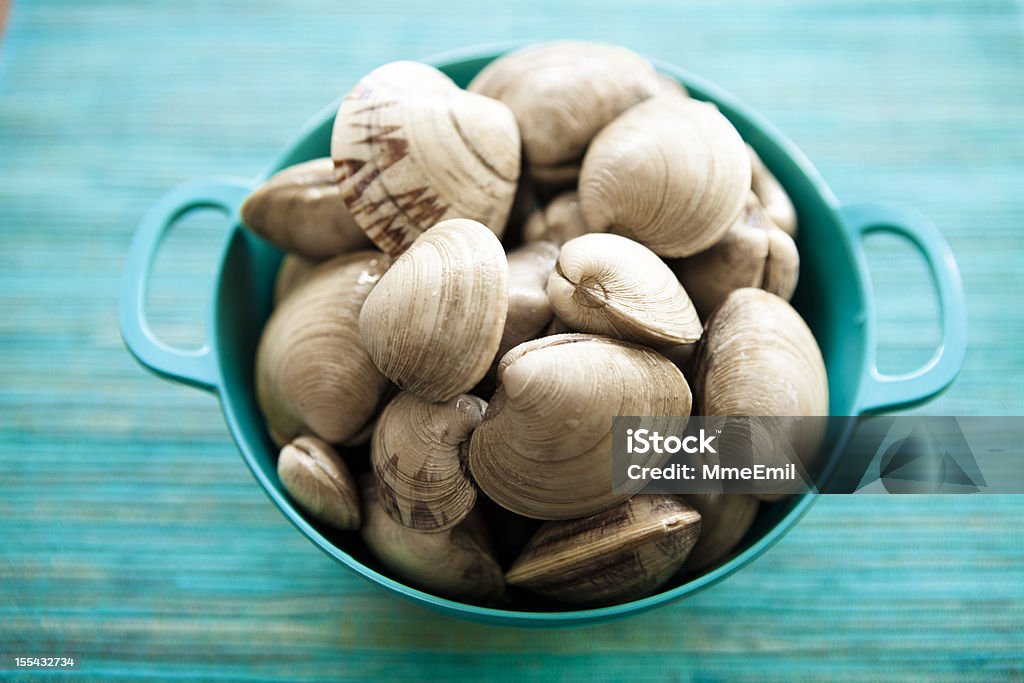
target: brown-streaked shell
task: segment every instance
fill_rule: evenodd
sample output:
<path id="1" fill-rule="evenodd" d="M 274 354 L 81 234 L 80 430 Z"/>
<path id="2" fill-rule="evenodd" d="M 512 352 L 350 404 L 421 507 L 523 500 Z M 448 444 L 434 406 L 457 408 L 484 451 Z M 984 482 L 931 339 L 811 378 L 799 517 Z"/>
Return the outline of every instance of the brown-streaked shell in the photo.
<path id="1" fill-rule="evenodd" d="M 319 158 L 288 167 L 276 173 L 247 197 L 241 208 L 241 216 L 244 224 L 254 232 L 283 250 L 317 261 L 355 250 L 368 248 L 372 245 L 362 230 L 352 217 L 342 198 L 334 176 L 333 164 L 330 158 Z"/>
<path id="2" fill-rule="evenodd" d="M 698 571 L 714 566 L 727 557 L 744 536 L 755 520 L 760 504 L 755 496 L 743 494 L 705 493 L 707 494 L 685 494 L 683 499 L 700 513 L 702 522 L 700 537 L 687 558 L 683 566 L 684 571 Z"/>
<path id="3" fill-rule="evenodd" d="M 593 140 L 584 158 L 579 185 L 581 211 L 588 226 L 595 232 L 613 231 L 640 241 L 662 257 L 684 257 L 703 251 L 722 238 L 739 217 L 751 185 L 750 156 L 738 132 L 714 106 L 696 100 L 662 95 L 642 102 L 612 121 Z"/>
<path id="4" fill-rule="evenodd" d="M 762 161 L 753 148 L 748 145 L 748 149 L 751 161 L 752 173 L 751 188 L 764 207 L 767 214 L 775 225 L 792 237 L 796 237 L 797 227 L 797 217 L 794 205 L 782 185 Z"/>
<path id="5" fill-rule="evenodd" d="M 654 346 L 689 344 L 700 339 L 702 328 L 698 314 L 684 288 L 668 266 L 652 251 L 636 241 L 615 234 L 587 234 L 569 241 L 562 246 L 555 269 L 547 280 L 548 299 L 556 315 L 574 329 Z"/>
<path id="6" fill-rule="evenodd" d="M 575 603 L 603 603 L 636 599 L 649 594 L 661 586 L 677 572 L 696 543 L 701 529 L 701 515 L 679 497 L 662 495 L 639 495 L 612 508 L 586 518 L 545 523 L 533 537 L 506 575 L 507 584 L 521 587 L 544 596 Z"/>
<path id="7" fill-rule="evenodd" d="M 484 377 L 498 349 L 507 316 L 509 279 L 507 259 L 499 241 L 486 227 L 472 220 L 452 219 L 440 223 L 421 235 L 411 247 L 398 258 L 367 298 L 360 314 L 359 329 L 370 356 L 378 368 L 399 387 L 431 402 L 445 401 L 468 391 Z"/>
<path id="8" fill-rule="evenodd" d="M 355 435 L 371 417 L 388 385 L 387 379 L 378 371 L 364 346 L 358 327 L 359 313 L 365 299 L 387 269 L 390 259 L 380 252 L 367 250 L 339 256 L 317 266 L 300 286 L 287 296 L 273 312 L 264 329 L 256 353 L 255 378 L 257 399 L 273 436 L 280 444 L 308 431 L 330 443 L 339 443 Z"/>
<path id="9" fill-rule="evenodd" d="M 471 440 L 469 463 L 476 485 L 493 500 L 515 513 L 538 519 L 568 519 L 590 515 L 616 505 L 635 493 L 639 486 L 613 488 L 611 460 L 611 417 L 621 416 L 690 416 L 691 392 L 681 372 L 668 360 L 648 348 L 608 338 L 581 334 L 563 334 L 539 339 L 516 346 L 501 359 L 497 374 L 499 386 Z M 666 455 L 648 454 L 640 466 L 661 466 Z"/>
<path id="10" fill-rule="evenodd" d="M 508 312 L 496 359 L 500 359 L 507 351 L 521 343 L 538 337 L 550 323 L 553 315 L 546 289 L 548 278 L 554 267 L 559 251 L 558 247 L 549 241 L 528 243 L 507 253 L 509 279 Z"/>
<path id="11" fill-rule="evenodd" d="M 344 461 L 331 445 L 318 438 L 306 435 L 298 437 L 281 449 L 277 465 L 278 476 L 290 496 L 313 518 L 341 530 L 359 529 L 361 517 L 357 485 Z"/>
<path id="12" fill-rule="evenodd" d="M 674 261 L 671 266 L 689 295 L 702 319 L 706 319 L 725 299 L 731 291 L 746 287 L 758 287 L 787 300 L 791 298 L 796 288 L 799 271 L 799 254 L 792 238 L 773 223 L 756 197 L 751 193 L 742 217 L 723 239 L 709 249 L 691 257 Z"/>
<path id="13" fill-rule="evenodd" d="M 535 210 L 528 218 L 524 227 L 524 240 L 528 242 L 548 241 L 560 246 L 571 239 L 591 232 L 583 218 L 580 211 L 578 194 L 575 190 L 559 194 L 542 209 Z"/>
<path id="14" fill-rule="evenodd" d="M 499 236 L 504 232 L 517 188 L 520 171 L 520 140 L 516 121 L 508 107 L 496 100 L 463 90 L 437 69 L 417 62 L 398 61 L 381 66 L 363 78 L 343 100 L 334 123 L 331 151 L 341 195 L 351 214 L 372 241 L 385 252 L 397 256 L 431 226 L 446 219 L 463 218 L 480 221 Z"/>
<path id="15" fill-rule="evenodd" d="M 442 403 L 429 403 L 404 391 L 388 404 L 378 420 L 371 444 L 371 463 L 377 484 L 380 503 L 392 518 L 403 525 L 421 532 L 434 533 L 449 529 L 464 520 L 476 502 L 476 492 L 463 459 L 472 430 L 481 422 L 487 403 L 472 395 L 462 395 Z"/>
<path id="16" fill-rule="evenodd" d="M 483 521 L 475 510 L 460 524 L 446 531 L 430 534 L 418 532 L 402 525 L 392 519 L 380 504 L 372 477 L 362 481 L 363 512 L 362 537 L 370 549 L 383 565 L 403 579 L 425 589 L 446 597 L 468 599 L 498 598 L 505 590 L 503 572 L 492 552 Z"/>
<path id="17" fill-rule="evenodd" d="M 594 135 L 623 111 L 657 93 L 667 91 L 666 83 L 646 59 L 623 47 L 582 41 L 557 41 L 524 47 L 499 58 L 482 69 L 469 85 L 469 90 L 501 100 L 509 106 L 519 123 L 525 154 L 533 168 L 559 166 L 579 158 Z"/>

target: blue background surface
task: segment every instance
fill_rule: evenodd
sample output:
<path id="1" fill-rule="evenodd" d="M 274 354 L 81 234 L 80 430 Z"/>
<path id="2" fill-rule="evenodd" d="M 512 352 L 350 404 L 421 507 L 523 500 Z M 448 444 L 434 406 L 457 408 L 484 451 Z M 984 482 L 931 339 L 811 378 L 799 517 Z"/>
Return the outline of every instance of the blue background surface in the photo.
<path id="1" fill-rule="evenodd" d="M 127 244 L 142 213 L 170 186 L 205 174 L 255 176 L 308 118 L 377 64 L 490 41 L 574 37 L 618 42 L 711 79 L 765 114 L 808 154 L 841 199 L 908 202 L 936 221 L 952 245 L 965 277 L 971 344 L 963 373 L 950 391 L 918 412 L 960 415 L 1021 415 L 1024 323 L 1024 6 L 1018 1 L 848 1 L 611 2 L 420 3 L 406 2 L 15 2 L 0 48 L 0 651 L 79 655 L 81 676 L 96 679 L 519 679 L 527 674 L 567 680 L 644 680 L 936 678 L 989 680 L 1024 676 L 1024 497 L 856 497 L 822 499 L 795 531 L 756 564 L 692 600 L 617 624 L 551 633 L 491 628 L 445 619 L 390 597 L 324 557 L 275 511 L 238 458 L 213 397 L 147 376 L 123 350 L 116 326 L 116 295 Z M 918 258 L 890 238 L 871 244 L 884 370 L 909 370 L 928 359 L 938 335 L 933 295 Z M 222 225 L 217 215 L 193 215 L 175 231 L 159 261 L 150 304 L 163 338 L 182 345 L 201 340 L 205 301 Z"/>

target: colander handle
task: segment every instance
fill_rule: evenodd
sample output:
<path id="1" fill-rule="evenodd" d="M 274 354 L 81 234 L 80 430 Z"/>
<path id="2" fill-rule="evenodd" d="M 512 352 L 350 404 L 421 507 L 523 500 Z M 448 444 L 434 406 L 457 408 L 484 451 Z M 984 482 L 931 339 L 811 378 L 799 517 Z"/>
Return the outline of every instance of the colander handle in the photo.
<path id="1" fill-rule="evenodd" d="M 252 188 L 251 183 L 243 180 L 214 178 L 182 184 L 164 195 L 142 219 L 132 241 L 122 281 L 119 305 L 119 323 L 122 337 L 128 349 L 141 364 L 160 376 L 205 390 L 214 390 L 218 383 L 219 371 L 209 344 L 205 343 L 198 349 L 182 349 L 164 343 L 153 332 L 146 316 L 147 293 L 151 270 L 164 237 L 181 217 L 195 209 L 210 208 L 223 211 L 231 221 L 236 220 L 240 204 Z"/>
<path id="2" fill-rule="evenodd" d="M 960 371 L 966 353 L 967 337 L 966 305 L 960 274 L 949 244 L 931 221 L 912 209 L 886 205 L 866 204 L 841 205 L 839 212 L 843 222 L 858 248 L 858 262 L 864 279 L 870 282 L 870 274 L 864 248 L 864 237 L 873 233 L 887 233 L 906 239 L 924 258 L 937 293 L 942 337 L 934 356 L 919 369 L 904 374 L 892 375 L 880 373 L 877 366 L 877 340 L 874 319 L 867 320 L 868 356 L 857 404 L 861 413 L 873 413 L 909 408 L 929 400 L 950 385 Z"/>

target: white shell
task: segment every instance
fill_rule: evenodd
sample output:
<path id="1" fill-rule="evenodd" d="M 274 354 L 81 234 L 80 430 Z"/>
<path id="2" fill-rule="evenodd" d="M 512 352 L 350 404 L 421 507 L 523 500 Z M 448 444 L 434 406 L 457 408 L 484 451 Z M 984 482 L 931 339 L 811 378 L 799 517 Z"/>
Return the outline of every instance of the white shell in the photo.
<path id="1" fill-rule="evenodd" d="M 509 284 L 509 299 L 508 312 L 496 359 L 498 360 L 513 347 L 540 336 L 551 321 L 553 314 L 546 289 L 549 276 L 554 267 L 560 249 L 551 242 L 532 242 L 508 252 Z"/>
<path id="2" fill-rule="evenodd" d="M 554 198 L 542 209 L 535 210 L 528 218 L 524 226 L 524 240 L 528 242 L 548 241 L 560 246 L 571 239 L 591 232 L 583 218 L 580 211 L 578 193 L 574 191 L 561 193 Z"/>
<path id="3" fill-rule="evenodd" d="M 258 402 L 276 442 L 281 444 L 309 431 L 330 443 L 341 443 L 358 433 L 372 416 L 388 384 L 369 356 L 359 333 L 358 320 L 364 300 L 387 269 L 390 259 L 378 251 L 361 251 L 336 257 L 319 265 L 309 273 L 304 282 L 280 302 L 265 326 L 256 353 L 255 382 Z"/>
<path id="4" fill-rule="evenodd" d="M 693 301 L 697 310 L 704 319 L 734 290 L 746 287 L 758 287 L 787 300 L 791 298 L 797 286 L 799 270 L 799 254 L 792 238 L 773 223 L 756 197 L 751 194 L 742 217 L 723 239 L 707 250 L 688 258 L 675 261 L 670 265 Z"/>
<path id="5" fill-rule="evenodd" d="M 558 41 L 524 47 L 499 58 L 481 70 L 468 87 L 471 91 L 499 99 L 511 108 L 519 124 L 527 157 L 534 165 L 551 166 L 578 158 L 594 135 L 613 118 L 633 105 L 666 89 L 665 83 L 646 59 L 627 49 L 619 46 L 578 41 Z"/>
<path id="6" fill-rule="evenodd" d="M 277 465 L 278 476 L 291 497 L 312 517 L 336 528 L 344 530 L 358 529 L 361 521 L 359 497 L 356 484 L 346 464 L 330 444 L 311 436 L 300 436 L 281 449 Z"/>
<path id="7" fill-rule="evenodd" d="M 707 322 L 707 330 L 697 352 L 695 386 L 700 414 L 707 416 L 731 416 L 796 417 L 828 415 L 829 395 L 825 364 L 815 338 L 800 315 L 784 300 L 760 289 L 744 288 L 732 292 Z"/>
<path id="8" fill-rule="evenodd" d="M 705 250 L 721 239 L 739 217 L 751 185 L 750 157 L 742 138 L 728 120 L 710 104 L 675 96 L 658 96 L 633 107 L 606 126 L 593 140 L 584 158 L 579 185 L 581 209 L 588 226 L 594 231 L 613 231 L 638 240 L 660 256 L 683 257 Z"/>
<path id="9" fill-rule="evenodd" d="M 825 420 L 819 418 L 829 415 L 829 390 L 825 364 L 813 334 L 799 315 L 786 301 L 761 289 L 745 288 L 733 291 L 710 317 L 695 359 L 694 390 L 697 398 L 699 414 L 706 416 L 746 416 L 766 419 L 730 422 L 719 436 L 719 457 L 727 460 L 741 453 L 756 455 L 756 463 L 768 466 L 795 465 L 800 477 L 798 481 L 774 481 L 752 482 L 757 493 L 775 500 L 779 494 L 801 491 L 813 467 L 825 432 Z"/>
<path id="10" fill-rule="evenodd" d="M 689 416 L 691 403 L 690 390 L 681 372 L 666 359 L 650 349 L 613 339 L 581 334 L 564 334 L 533 340 L 511 350 L 498 364 L 499 386 L 471 440 L 469 462 L 476 483 L 491 499 L 515 513 L 538 519 L 568 519 L 594 514 L 626 500 L 636 489 L 613 492 L 611 465 L 611 417 L 616 416 Z M 651 454 L 641 465 L 658 467 L 668 456 Z"/>
<path id="11" fill-rule="evenodd" d="M 377 367 L 399 387 L 431 402 L 445 401 L 469 390 L 484 377 L 497 351 L 504 328 L 508 307 L 509 272 L 505 253 L 497 238 L 484 226 L 472 220 L 452 219 L 438 224 L 420 236 L 412 246 L 399 257 L 367 298 L 360 315 L 359 328 L 367 350 Z"/>
<path id="12" fill-rule="evenodd" d="M 336 255 L 370 247 L 371 243 L 350 214 L 342 198 L 334 176 L 333 164 L 330 158 L 321 158 L 288 167 L 276 173 L 247 197 L 240 210 L 242 220 L 252 231 L 284 250 L 318 262 Z"/>
<path id="13" fill-rule="evenodd" d="M 292 291 L 305 281 L 311 271 L 316 267 L 317 263 L 308 259 L 292 254 L 286 254 L 282 260 L 275 281 L 273 299 L 275 308 Z"/>
<path id="14" fill-rule="evenodd" d="M 795 238 L 797 230 L 797 217 L 794 205 L 781 184 L 765 165 L 752 147 L 748 146 L 752 169 L 752 178 L 751 187 L 753 191 L 763 205 L 772 222 L 790 236 Z"/>
<path id="15" fill-rule="evenodd" d="M 696 311 L 685 290 L 671 270 L 656 254 L 638 242 L 613 234 L 588 234 L 571 240 L 562 246 L 554 272 L 549 277 L 547 287 L 548 297 L 556 315 L 573 329 L 654 346 L 689 344 L 698 340 L 703 331 Z"/>

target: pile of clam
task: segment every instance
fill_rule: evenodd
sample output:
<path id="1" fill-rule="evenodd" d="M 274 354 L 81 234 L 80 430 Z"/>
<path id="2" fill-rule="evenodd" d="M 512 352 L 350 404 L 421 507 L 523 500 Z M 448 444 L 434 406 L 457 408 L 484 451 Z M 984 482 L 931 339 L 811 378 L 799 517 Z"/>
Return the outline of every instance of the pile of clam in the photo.
<path id="1" fill-rule="evenodd" d="M 278 471 L 283 487 L 311 519 L 340 530 L 359 530 L 368 548 L 393 575 L 437 594 L 469 600 L 498 600 L 510 586 L 564 602 L 607 604 L 649 595 L 675 576 L 695 575 L 725 560 L 752 524 L 761 501 L 750 495 L 668 496 L 613 492 L 610 462 L 611 416 L 826 415 L 829 397 L 822 356 L 808 327 L 787 301 L 797 283 L 796 213 L 785 192 L 725 116 L 622 47 L 561 41 L 521 49 L 491 62 L 464 90 L 439 71 L 421 63 L 393 62 L 368 73 L 344 98 L 334 124 L 330 156 L 283 169 L 251 194 L 241 212 L 247 228 L 287 252 L 276 280 L 275 307 L 259 342 L 255 371 L 257 399 L 279 452 Z"/>

